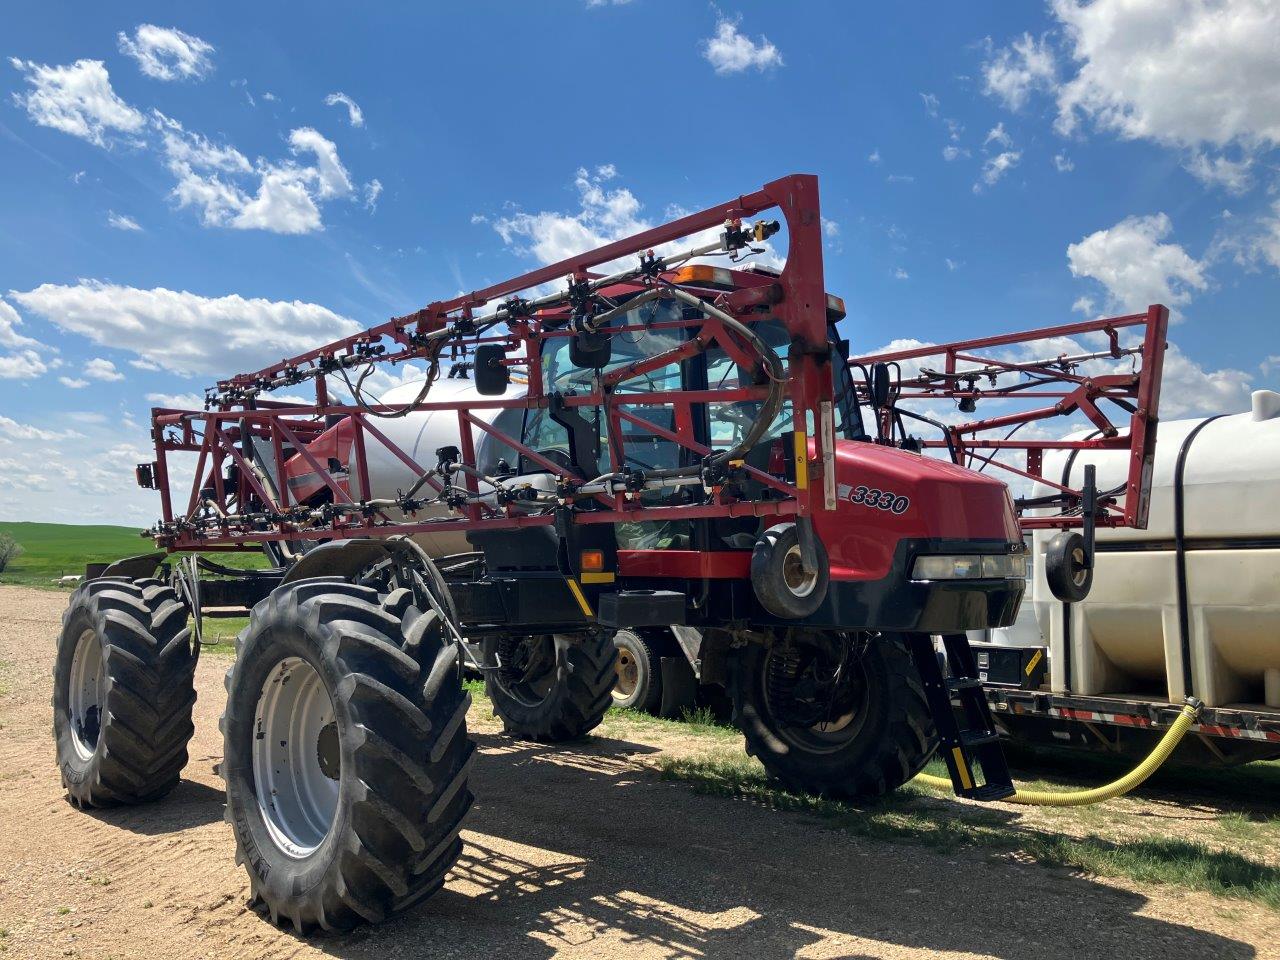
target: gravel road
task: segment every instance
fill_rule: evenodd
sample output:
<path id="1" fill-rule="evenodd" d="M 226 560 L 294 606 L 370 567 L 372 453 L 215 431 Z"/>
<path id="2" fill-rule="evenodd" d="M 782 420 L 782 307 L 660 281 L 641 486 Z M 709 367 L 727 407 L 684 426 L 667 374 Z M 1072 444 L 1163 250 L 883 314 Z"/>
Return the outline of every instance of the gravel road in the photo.
<path id="1" fill-rule="evenodd" d="M 805 816 L 775 812 L 743 802 L 695 795 L 679 784 L 661 781 L 646 768 L 645 758 L 676 745 L 594 738 L 564 749 L 517 743 L 501 737 L 491 719 L 471 711 L 480 752 L 473 781 L 478 800 L 467 825 L 465 851 L 445 890 L 404 917 L 350 934 L 304 940 L 274 928 L 245 908 L 247 879 L 233 861 L 233 839 L 222 819 L 221 782 L 213 771 L 222 750 L 217 726 L 226 660 L 206 656 L 199 665 L 196 733 L 183 782 L 167 799 L 151 806 L 81 813 L 63 799 L 50 739 L 49 675 L 65 594 L 0 586 L 0 956 L 41 958 L 314 957 L 654 958 L 685 957 L 918 958 L 1213 958 L 1280 957 L 1276 914 L 1249 903 L 1107 881 L 979 853 L 945 855 L 924 847 L 862 840 Z"/>

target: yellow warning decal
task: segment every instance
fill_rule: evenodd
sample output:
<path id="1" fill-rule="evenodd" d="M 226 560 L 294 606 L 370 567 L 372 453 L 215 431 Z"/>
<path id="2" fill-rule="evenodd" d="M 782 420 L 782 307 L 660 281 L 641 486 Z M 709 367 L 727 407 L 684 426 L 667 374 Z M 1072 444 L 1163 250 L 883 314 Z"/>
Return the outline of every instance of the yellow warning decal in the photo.
<path id="1" fill-rule="evenodd" d="M 595 572 L 585 571 L 580 574 L 580 579 L 583 584 L 610 584 L 615 582 L 616 576 L 614 572 Z"/>
<path id="2" fill-rule="evenodd" d="M 1025 669 L 1025 674 L 1030 677 L 1034 669 L 1043 657 L 1043 649 L 1038 649 L 1028 663 Z"/>
<path id="3" fill-rule="evenodd" d="M 807 455 L 808 451 L 808 439 L 805 431 L 794 431 L 796 486 L 800 489 L 807 489 L 809 484 Z"/>
<path id="4" fill-rule="evenodd" d="M 593 612 L 580 587 L 575 579 L 571 578 L 567 578 L 567 583 L 576 601 L 587 618 L 594 618 Z"/>
<path id="5" fill-rule="evenodd" d="M 966 760 L 960 746 L 955 746 L 952 750 L 963 789 L 968 790 L 973 789 L 973 780 Z"/>

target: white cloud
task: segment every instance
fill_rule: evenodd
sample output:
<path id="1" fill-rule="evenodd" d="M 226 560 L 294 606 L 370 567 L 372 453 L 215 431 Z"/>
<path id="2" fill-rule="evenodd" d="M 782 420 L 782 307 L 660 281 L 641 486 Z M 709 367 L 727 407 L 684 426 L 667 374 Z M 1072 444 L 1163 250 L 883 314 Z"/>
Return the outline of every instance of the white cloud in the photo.
<path id="1" fill-rule="evenodd" d="M 13 348 L 34 347 L 44 346 L 36 340 L 18 333 L 16 328 L 22 325 L 22 321 L 16 310 L 4 300 L 0 299 L 0 346 Z"/>
<path id="2" fill-rule="evenodd" d="M 1233 240 L 1229 245 L 1236 248 L 1236 261 L 1247 268 L 1254 268 L 1260 263 L 1266 263 L 1280 271 L 1280 199 L 1272 203 L 1271 211 L 1257 220 L 1256 227 L 1241 240 Z"/>
<path id="3" fill-rule="evenodd" d="M 152 78 L 166 81 L 204 78 L 212 71 L 213 65 L 210 57 L 215 47 L 202 39 L 174 28 L 164 28 L 149 24 L 141 24 L 136 29 L 132 38 L 122 31 L 117 35 L 120 52 L 136 60 L 142 73 Z"/>
<path id="4" fill-rule="evenodd" d="M 579 167 L 574 182 L 578 192 L 580 208 L 576 213 L 545 211 L 534 213 L 518 211 L 508 216 L 493 219 L 493 227 L 505 243 L 545 264 L 560 260 L 650 228 L 653 224 L 641 215 L 642 204 L 627 187 L 606 188 L 601 175 Z M 660 255 L 714 242 L 722 232 L 721 228 L 712 228 L 688 238 L 655 249 Z M 754 261 L 781 267 L 782 261 L 766 241 L 762 246 L 766 252 Z M 634 264 L 634 259 L 630 257 L 610 265 L 602 265 L 602 269 Z M 667 208 L 668 219 L 688 212 L 678 208 Z"/>
<path id="5" fill-rule="evenodd" d="M 894 279 L 901 280 L 909 279 L 909 273 L 903 268 L 899 267 L 895 269 L 893 275 Z"/>
<path id="6" fill-rule="evenodd" d="M 360 325 L 319 305 L 297 301 L 271 301 L 234 295 L 213 298 L 159 288 L 149 290 L 85 280 L 75 285 L 46 284 L 26 292 L 10 292 L 10 297 L 32 313 L 40 315 L 63 330 L 83 335 L 96 344 L 133 352 L 144 360 L 180 375 L 212 374 L 225 375 L 238 370 L 248 370 L 358 331 Z"/>
<path id="7" fill-rule="evenodd" d="M 146 371 L 157 371 L 161 369 L 159 365 L 144 359 L 130 359 L 128 362 L 130 366 Z"/>
<path id="8" fill-rule="evenodd" d="M 835 237 L 839 235 L 840 231 L 840 227 L 838 222 L 821 216 L 821 223 L 824 234 L 828 237 Z"/>
<path id="9" fill-rule="evenodd" d="M 910 183 L 914 182 L 915 178 L 913 175 L 891 174 L 886 177 L 886 182 L 891 183 Z"/>
<path id="10" fill-rule="evenodd" d="M 0 435 L 19 440 L 36 440 L 49 441 L 76 438 L 84 435 L 72 430 L 66 431 L 51 431 L 18 422 L 4 415 L 0 415 Z"/>
<path id="11" fill-rule="evenodd" d="M 364 187 L 364 206 L 371 211 L 376 210 L 377 203 L 383 191 L 383 186 L 379 179 L 373 177 Z"/>
<path id="12" fill-rule="evenodd" d="M 1053 158 L 1054 165 L 1056 170 L 1061 173 L 1070 172 L 1075 169 L 1074 163 L 1064 152 L 1056 154 Z"/>
<path id="13" fill-rule="evenodd" d="M 117 370 L 113 362 L 103 358 L 94 358 L 85 363 L 83 370 L 83 376 L 95 380 L 107 382 L 121 381 L 125 379 L 124 375 Z"/>
<path id="14" fill-rule="evenodd" d="M 1242 144 L 1245 148 L 1280 145 L 1280 6 L 1272 0 L 1171 0 L 1157 4 L 1132 0 L 1053 0 L 1053 12 L 1066 28 L 1067 40 L 1079 71 L 1058 90 L 1059 129 L 1067 133 L 1077 129 L 1081 116 L 1125 138 L 1142 138 L 1182 146 Z"/>
<path id="15" fill-rule="evenodd" d="M 1171 220 L 1163 212 L 1151 216 L 1126 218 L 1110 228 L 1098 231 L 1067 247 L 1068 263 L 1073 276 L 1093 279 L 1105 289 L 1107 308 L 1115 312 L 1137 312 L 1150 304 L 1162 303 L 1174 310 L 1190 301 L 1194 292 L 1205 290 L 1208 286 L 1205 264 L 1193 258 L 1178 244 L 1163 242 L 1172 231 Z"/>
<path id="16" fill-rule="evenodd" d="M 70 389 L 81 389 L 89 386 L 89 380 L 81 378 L 75 378 L 64 376 L 59 376 L 58 379 L 62 385 Z"/>
<path id="17" fill-rule="evenodd" d="M 1251 376 L 1243 371 L 1230 368 L 1208 371 L 1185 355 L 1176 345 L 1171 343 L 1166 350 L 1162 372 L 1160 412 L 1165 418 L 1205 414 L 1238 412 L 1250 408 Z"/>
<path id="18" fill-rule="evenodd" d="M 35 350 L 23 349 L 7 355 L 0 356 L 0 380 L 15 379 L 33 379 L 42 375 L 51 368 Z"/>
<path id="19" fill-rule="evenodd" d="M 348 195 L 353 190 L 349 175 L 338 156 L 336 145 L 312 128 L 304 127 L 292 130 L 289 139 L 292 151 L 296 154 L 309 152 L 315 155 L 317 161 L 318 195 L 321 199 L 329 199 Z"/>
<path id="20" fill-rule="evenodd" d="M 353 99 L 341 91 L 327 95 L 324 101 L 325 105 L 330 106 L 341 105 L 345 107 L 348 113 L 349 124 L 353 127 L 363 127 L 365 122 L 363 112 Z"/>
<path id="21" fill-rule="evenodd" d="M 932 117 L 937 117 L 939 112 L 939 99 L 935 94 L 920 92 L 920 96 L 927 114 Z"/>
<path id="22" fill-rule="evenodd" d="M 1211 157 L 1202 152 L 1195 151 L 1191 155 L 1183 167 L 1190 173 L 1206 185 L 1221 188 L 1230 194 L 1238 196 L 1247 192 L 1252 185 L 1251 169 L 1252 161 L 1248 158 L 1238 161 L 1233 161 L 1224 156 Z"/>
<path id="23" fill-rule="evenodd" d="M 953 272 L 961 266 L 961 263 L 950 258 L 944 258 L 944 262 L 949 271 Z"/>
<path id="24" fill-rule="evenodd" d="M 989 158 L 984 162 L 980 177 L 980 181 L 974 184 L 973 189 L 974 193 L 981 193 L 984 188 L 994 186 L 1007 172 L 1018 164 L 1021 158 L 1021 151 L 1004 151 L 997 155 Z"/>
<path id="25" fill-rule="evenodd" d="M 34 89 L 25 94 L 14 93 L 13 100 L 24 108 L 33 122 L 82 138 L 99 146 L 106 146 L 112 133 L 138 134 L 146 127 L 146 117 L 116 95 L 110 83 L 109 75 L 102 61 L 83 59 L 66 66 L 52 66 L 11 58 L 10 63 L 24 74 L 24 78 Z"/>
<path id="26" fill-rule="evenodd" d="M 1011 147 L 1013 143 L 1011 136 L 1006 132 L 1002 120 L 993 128 L 987 134 L 983 142 L 983 146 L 989 145 L 993 142 L 1000 146 Z"/>
<path id="27" fill-rule="evenodd" d="M 1019 39 L 1014 41 L 1011 47 L 998 51 L 992 59 L 983 64 L 984 93 L 1002 100 L 1009 109 L 1017 111 L 1025 105 L 1032 91 L 1038 89 L 1049 89 L 1054 85 L 1056 70 L 1053 52 L 1044 37 L 1038 40 L 1026 33 Z"/>
<path id="28" fill-rule="evenodd" d="M 125 231 L 141 231 L 143 228 L 132 218 L 126 215 L 118 214 L 113 211 L 109 211 L 107 221 L 108 225 L 113 228 Z"/>
<path id="29" fill-rule="evenodd" d="M 179 122 L 156 112 L 155 123 L 162 133 L 162 148 L 167 165 L 177 182 L 171 195 L 180 206 L 200 209 L 203 225 L 241 229 L 261 229 L 284 234 L 301 234 L 323 229 L 319 202 L 353 194 L 350 176 L 338 155 L 336 145 L 313 129 L 305 126 L 291 131 L 289 143 L 294 154 L 310 153 L 316 157 L 316 166 L 305 166 L 289 160 L 274 164 L 260 159 L 256 167 L 234 147 L 214 144 L 199 133 L 186 131 Z M 235 181 L 255 173 L 258 177 L 257 192 L 251 195 Z"/>
<path id="30" fill-rule="evenodd" d="M 729 74 L 742 72 L 751 68 L 761 71 L 782 66 L 783 59 L 778 49 L 762 35 L 757 43 L 738 31 L 738 21 L 722 18 L 718 22 L 715 35 L 703 41 L 703 56 L 713 67 L 717 74 Z"/>
<path id="31" fill-rule="evenodd" d="M 175 394 L 152 392 L 145 395 L 147 401 L 161 407 L 189 410 L 200 410 L 204 408 L 204 398 L 194 393 Z"/>
<path id="32" fill-rule="evenodd" d="M 881 155 L 877 147 L 867 158 L 867 162 L 876 165 L 881 164 Z"/>
<path id="33" fill-rule="evenodd" d="M 967 157 L 971 155 L 969 150 L 951 145 L 947 145 L 942 150 L 942 155 L 945 161 L 950 162 L 962 157 Z"/>

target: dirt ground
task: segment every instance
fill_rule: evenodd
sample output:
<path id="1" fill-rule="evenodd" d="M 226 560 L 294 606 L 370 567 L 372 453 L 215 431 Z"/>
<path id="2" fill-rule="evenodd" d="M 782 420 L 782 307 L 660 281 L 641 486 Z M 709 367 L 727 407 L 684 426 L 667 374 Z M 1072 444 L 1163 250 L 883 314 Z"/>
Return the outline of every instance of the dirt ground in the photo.
<path id="1" fill-rule="evenodd" d="M 810 818 L 691 792 L 650 772 L 645 759 L 676 746 L 596 737 L 567 749 L 515 743 L 498 735 L 493 720 L 471 711 L 480 752 L 473 783 L 477 801 L 464 835 L 468 845 L 445 890 L 404 917 L 348 935 L 302 939 L 274 928 L 244 907 L 248 882 L 234 862 L 231 829 L 223 823 L 218 724 L 226 659 L 201 659 L 195 737 L 182 784 L 162 803 L 83 814 L 65 802 L 53 758 L 49 698 L 53 645 L 66 595 L 0 586 L 0 956 L 44 958 L 296 957 L 611 957 L 984 958 L 1280 958 L 1280 925 L 1274 912 L 1247 902 L 1092 878 L 980 853 L 945 855 L 926 848 L 860 839 Z"/>

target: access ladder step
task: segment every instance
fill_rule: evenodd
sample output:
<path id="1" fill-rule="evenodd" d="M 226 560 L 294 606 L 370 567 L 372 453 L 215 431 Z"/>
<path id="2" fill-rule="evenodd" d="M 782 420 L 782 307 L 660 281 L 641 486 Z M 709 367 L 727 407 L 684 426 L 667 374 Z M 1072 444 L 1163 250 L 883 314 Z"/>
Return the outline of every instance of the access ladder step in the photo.
<path id="1" fill-rule="evenodd" d="M 924 634 L 911 634 L 908 639 L 912 657 L 923 684 L 926 698 L 940 742 L 940 754 L 947 764 L 954 790 L 958 796 L 981 801 L 991 801 L 1007 798 L 1015 792 L 1000 742 L 978 674 L 975 659 L 964 634 L 949 634 L 942 637 L 942 654 L 935 647 L 933 638 Z M 944 654 L 949 676 L 943 673 Z"/>

